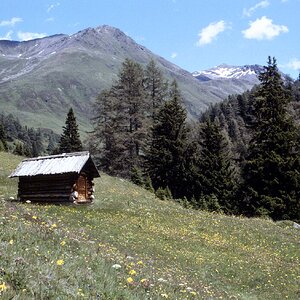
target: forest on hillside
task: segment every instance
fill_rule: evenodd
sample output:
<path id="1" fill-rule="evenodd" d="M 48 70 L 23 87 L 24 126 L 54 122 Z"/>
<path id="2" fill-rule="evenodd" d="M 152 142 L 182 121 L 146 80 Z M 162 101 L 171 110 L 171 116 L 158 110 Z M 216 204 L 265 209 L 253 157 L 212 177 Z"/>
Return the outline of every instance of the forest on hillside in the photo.
<path id="1" fill-rule="evenodd" d="M 89 140 L 89 147 L 96 158 L 102 170 L 112 175 L 130 178 L 136 183 L 156 192 L 159 197 L 179 199 L 185 206 L 233 214 L 242 214 L 248 216 L 266 216 L 276 219 L 285 219 L 300 220 L 300 158 L 299 139 L 300 81 L 283 81 L 277 66 L 276 58 L 269 58 L 267 64 L 259 76 L 260 84 L 244 94 L 231 96 L 223 102 L 210 107 L 202 116 L 198 122 L 188 122 L 186 112 L 182 105 L 182 97 L 176 81 L 170 83 L 166 81 L 153 60 L 144 68 L 130 60 L 125 60 L 118 76 L 118 80 L 108 90 L 104 90 L 98 97 L 94 107 L 98 114 L 94 124 L 94 131 Z"/>
<path id="2" fill-rule="evenodd" d="M 300 221 L 300 130 L 300 81 L 283 80 L 277 66 L 276 58 L 269 58 L 267 64 L 259 76 L 260 84 L 240 95 L 232 95 L 222 102 L 210 107 L 197 122 L 187 121 L 187 114 L 182 105 L 182 95 L 176 81 L 168 82 L 153 60 L 144 68 L 139 64 L 129 59 L 124 60 L 117 79 L 110 88 L 102 91 L 97 98 L 94 106 L 96 117 L 92 120 L 94 128 L 86 142 L 81 143 L 73 110 L 69 111 L 63 132 L 60 138 L 52 133 L 21 126 L 18 121 L 11 116 L 0 116 L 0 147 L 4 150 L 12 150 L 17 154 L 35 156 L 41 153 L 50 153 L 80 151 L 84 145 L 93 155 L 100 169 L 111 175 L 127 178 L 153 192 L 161 199 L 174 199 L 187 207 L 230 214 L 271 217 L 275 220 L 284 219 Z"/>
<path id="3" fill-rule="evenodd" d="M 0 112 L 0 151 L 8 151 L 18 155 L 29 157 L 33 157 L 38 156 L 44 154 L 52 153 L 55 148 L 57 143 L 59 139 L 59 135 L 55 133 L 49 129 L 41 128 L 37 129 L 28 127 L 24 125 L 12 114 L 6 115 Z"/>

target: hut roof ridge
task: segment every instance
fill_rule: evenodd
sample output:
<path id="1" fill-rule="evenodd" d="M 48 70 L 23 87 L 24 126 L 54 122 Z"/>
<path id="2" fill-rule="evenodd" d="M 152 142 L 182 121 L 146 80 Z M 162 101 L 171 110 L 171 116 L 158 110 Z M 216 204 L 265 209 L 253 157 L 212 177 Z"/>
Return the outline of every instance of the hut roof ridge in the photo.
<path id="1" fill-rule="evenodd" d="M 91 159 L 90 153 L 87 151 L 83 151 L 81 152 L 65 153 L 57 155 L 45 156 L 41 156 L 33 158 L 26 159 L 22 161 L 16 169 L 9 177 L 35 176 L 40 175 L 51 175 L 67 173 L 79 173 L 88 161 L 90 159 L 92 162 L 92 167 L 97 177 L 100 176 L 98 171 L 94 163 Z"/>
<path id="2" fill-rule="evenodd" d="M 90 155 L 89 151 L 83 151 L 79 152 L 63 153 L 55 155 L 41 156 L 30 158 L 25 159 L 21 162 L 28 161 L 41 160 L 57 158 L 67 157 L 76 156 L 90 156 Z"/>

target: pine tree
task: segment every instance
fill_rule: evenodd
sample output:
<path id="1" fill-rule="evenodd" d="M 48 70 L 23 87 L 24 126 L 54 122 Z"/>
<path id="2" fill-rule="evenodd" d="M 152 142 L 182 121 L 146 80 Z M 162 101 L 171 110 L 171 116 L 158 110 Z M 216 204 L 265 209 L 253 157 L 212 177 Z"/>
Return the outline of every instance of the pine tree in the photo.
<path id="1" fill-rule="evenodd" d="M 131 178 L 130 178 L 133 183 L 139 186 L 144 186 L 144 180 L 143 175 L 141 169 L 137 168 L 139 167 L 134 166 L 131 172 Z"/>
<path id="2" fill-rule="evenodd" d="M 96 108 L 98 115 L 96 120 L 95 129 L 90 142 L 92 150 L 98 157 L 103 170 L 113 175 L 119 175 L 125 177 L 130 177 L 131 171 L 135 166 L 139 168 L 141 167 L 143 148 L 144 148 L 148 130 L 147 119 L 146 98 L 143 85 L 144 73 L 142 67 L 138 64 L 128 59 L 123 63 L 116 82 L 110 89 L 101 93 L 97 99 Z"/>
<path id="3" fill-rule="evenodd" d="M 59 151 L 62 153 L 68 153 L 73 152 L 82 151 L 83 147 L 81 142 L 75 115 L 74 116 L 74 112 L 72 108 L 70 108 L 69 112 L 68 112 L 64 127 L 63 128 L 63 132 L 60 139 L 59 146 Z"/>
<path id="4" fill-rule="evenodd" d="M 255 122 L 253 127 L 255 131 L 253 139 L 251 140 L 243 175 L 245 183 L 242 188 L 245 192 L 243 204 L 243 212 L 249 215 L 267 215 L 275 219 L 280 219 L 287 218 L 296 220 L 300 220 L 300 199 L 299 195 L 300 187 L 299 146 L 296 141 L 299 137 L 299 132 L 292 120 L 287 114 L 287 105 L 290 100 L 290 94 L 285 88 L 279 72 L 277 68 L 276 60 L 269 57 L 267 65 L 259 77 L 261 83 L 255 96 L 254 107 Z"/>
<path id="5" fill-rule="evenodd" d="M 156 118 L 159 109 L 167 98 L 168 84 L 164 79 L 162 73 L 158 67 L 153 59 L 152 59 L 146 67 L 145 71 L 145 75 L 144 84 L 145 90 L 148 100 L 151 105 L 150 115 L 154 122 Z"/>
<path id="6" fill-rule="evenodd" d="M 42 135 L 40 130 L 36 130 L 32 128 L 29 128 L 27 133 L 28 133 L 29 140 L 27 144 L 28 147 L 30 147 L 30 151 L 33 157 L 35 157 L 39 155 L 43 152 L 44 148 L 43 144 L 42 143 Z"/>
<path id="7" fill-rule="evenodd" d="M 113 94 L 113 87 L 109 90 L 103 90 L 96 99 L 95 108 L 98 117 L 95 118 L 94 131 L 91 135 L 89 141 L 89 147 L 95 158 L 98 162 L 102 170 L 112 175 L 118 175 L 118 173 L 122 167 L 123 163 L 119 158 L 121 157 L 124 150 L 123 144 L 118 141 L 119 134 L 123 131 L 121 126 L 123 117 L 120 111 L 123 111 L 119 108 L 122 104 Z"/>
<path id="8" fill-rule="evenodd" d="M 23 146 L 20 142 L 17 142 L 15 145 L 15 147 L 13 153 L 17 155 L 21 155 L 20 156 L 24 155 L 24 151 Z"/>
<path id="9" fill-rule="evenodd" d="M 198 171 L 195 175 L 197 189 L 196 187 L 194 197 L 198 198 L 202 195 L 209 197 L 214 194 L 214 199 L 218 199 L 222 209 L 227 212 L 233 212 L 234 207 L 233 200 L 236 186 L 235 181 L 236 180 L 232 163 L 232 157 L 231 152 L 228 146 L 228 143 L 223 134 L 219 125 L 215 122 L 208 120 L 201 126 L 199 140 L 200 150 L 197 167 Z"/>
<path id="10" fill-rule="evenodd" d="M 4 128 L 4 127 L 0 122 L 0 151 L 6 151 L 8 150 L 7 139 L 6 134 Z"/>
<path id="11" fill-rule="evenodd" d="M 157 115 L 157 120 L 152 129 L 152 140 L 150 148 L 146 156 L 146 168 L 155 189 L 162 188 L 164 189 L 168 187 L 176 199 L 184 196 L 186 187 L 184 178 L 185 176 L 185 154 L 187 143 L 186 112 L 181 105 L 181 95 L 175 80 L 172 84 L 170 93 L 171 99 L 163 104 Z"/>
<path id="12" fill-rule="evenodd" d="M 48 142 L 48 146 L 47 146 L 46 150 L 48 154 L 53 154 L 57 151 L 55 150 L 59 151 L 56 148 L 55 140 L 53 136 L 51 135 L 50 134 Z"/>
<path id="13" fill-rule="evenodd" d="M 125 176 L 128 176 L 127 172 L 131 170 L 134 166 L 140 167 L 141 161 L 141 154 L 147 134 L 146 115 L 146 104 L 143 83 L 144 73 L 142 67 L 138 64 L 128 59 L 123 63 L 123 67 L 119 75 L 119 85 L 114 89 L 118 99 L 123 105 L 121 113 L 123 117 L 122 121 L 124 127 L 120 135 L 121 141 L 125 147 L 122 157 L 122 161 L 124 162 L 124 166 Z"/>
<path id="14" fill-rule="evenodd" d="M 147 177 L 146 175 L 145 183 L 144 188 L 145 186 L 145 189 L 153 193 L 155 192 L 155 191 L 153 187 L 152 181 L 149 175 Z"/>

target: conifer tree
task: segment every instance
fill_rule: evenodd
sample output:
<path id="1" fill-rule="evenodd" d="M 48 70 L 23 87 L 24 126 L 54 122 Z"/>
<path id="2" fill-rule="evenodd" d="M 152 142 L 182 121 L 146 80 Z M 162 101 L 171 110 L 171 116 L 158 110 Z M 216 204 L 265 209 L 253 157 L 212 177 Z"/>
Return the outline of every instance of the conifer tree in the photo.
<path id="1" fill-rule="evenodd" d="M 152 59 L 146 67 L 145 71 L 145 75 L 144 84 L 145 90 L 148 100 L 151 105 L 150 115 L 154 122 L 157 115 L 159 109 L 167 98 L 168 83 L 164 79 L 162 73 L 158 67 L 153 59 Z"/>
<path id="2" fill-rule="evenodd" d="M 19 142 L 18 141 L 15 145 L 15 147 L 13 153 L 17 155 L 23 156 L 24 155 L 24 151 L 23 144 L 22 144 Z"/>
<path id="3" fill-rule="evenodd" d="M 95 128 L 89 139 L 89 147 L 95 158 L 98 162 L 102 170 L 112 175 L 118 175 L 118 173 L 124 164 L 120 158 L 124 149 L 123 145 L 120 141 L 120 135 L 123 131 L 122 124 L 123 117 L 120 108 L 122 104 L 113 93 L 113 87 L 109 90 L 103 90 L 98 96 L 96 100 L 95 108 L 97 115 L 95 122 Z"/>
<path id="4" fill-rule="evenodd" d="M 200 196 L 206 196 L 210 197 L 213 195 L 218 201 L 223 211 L 229 212 L 233 212 L 234 207 L 233 200 L 236 185 L 235 182 L 234 170 L 231 159 L 232 159 L 231 153 L 224 135 L 223 134 L 219 125 L 215 122 L 208 120 L 201 125 L 199 139 L 200 151 L 198 159 L 197 170 L 198 171 L 195 177 L 195 183 L 197 187 L 195 190 L 195 195 L 198 200 Z"/>
<path id="5" fill-rule="evenodd" d="M 181 95 L 176 82 L 174 81 L 171 86 L 171 90 L 170 95 L 171 99 L 163 104 L 157 115 L 157 120 L 152 129 L 152 140 L 151 145 L 146 157 L 147 170 L 155 189 L 162 188 L 164 189 L 168 187 L 175 198 L 183 197 L 185 193 L 185 171 L 184 167 L 185 163 L 185 154 L 187 142 L 186 112 L 181 105 Z"/>
<path id="6" fill-rule="evenodd" d="M 53 153 L 57 150 L 58 151 L 56 148 L 55 141 L 53 137 L 54 136 L 49 136 L 48 146 L 47 146 L 46 150 L 48 153 L 49 154 L 55 154 Z"/>
<path id="7" fill-rule="evenodd" d="M 83 147 L 81 142 L 75 115 L 74 116 L 74 112 L 72 108 L 70 108 L 69 112 L 68 112 L 64 127 L 63 128 L 63 132 L 60 139 L 59 146 L 59 151 L 62 153 L 68 153 L 73 152 L 82 151 Z"/>
<path id="8" fill-rule="evenodd" d="M 243 212 L 249 215 L 267 215 L 275 219 L 288 219 L 300 220 L 300 199 L 299 195 L 300 187 L 299 148 L 297 141 L 299 137 L 299 131 L 292 120 L 287 113 L 287 105 L 290 100 L 290 94 L 285 88 L 279 72 L 277 68 L 276 60 L 269 57 L 268 63 L 259 77 L 261 83 L 255 96 L 254 107 L 255 122 L 253 127 L 255 132 L 250 145 L 243 174 L 245 183 L 242 188 L 245 191 L 243 205 Z"/>
<path id="9" fill-rule="evenodd" d="M 6 151 L 8 150 L 7 141 L 6 133 L 5 132 L 4 127 L 0 122 L 0 151 Z"/>
<path id="10" fill-rule="evenodd" d="M 119 175 L 125 177 L 131 177 L 131 171 L 134 167 L 141 168 L 142 154 L 147 135 L 148 126 L 146 120 L 147 109 L 146 108 L 146 98 L 143 85 L 144 73 L 140 65 L 128 59 L 123 63 L 116 82 L 110 89 L 101 93 L 97 99 L 96 108 L 98 115 L 96 120 L 95 129 L 90 142 L 94 153 L 98 157 L 103 170 L 113 175 Z"/>
<path id="11" fill-rule="evenodd" d="M 142 68 L 139 64 L 127 59 L 126 59 L 122 66 L 121 73 L 120 71 L 118 84 L 115 88 L 115 93 L 118 99 L 121 103 L 123 105 L 120 112 L 123 119 L 119 120 L 123 126 L 120 133 L 121 142 L 124 146 L 123 154 L 121 158 L 124 164 L 124 169 L 123 169 L 125 176 L 128 176 L 130 171 L 136 166 L 139 167 L 141 163 L 141 152 L 143 148 L 147 133 L 146 116 L 146 104 L 143 83 L 144 73 Z"/>

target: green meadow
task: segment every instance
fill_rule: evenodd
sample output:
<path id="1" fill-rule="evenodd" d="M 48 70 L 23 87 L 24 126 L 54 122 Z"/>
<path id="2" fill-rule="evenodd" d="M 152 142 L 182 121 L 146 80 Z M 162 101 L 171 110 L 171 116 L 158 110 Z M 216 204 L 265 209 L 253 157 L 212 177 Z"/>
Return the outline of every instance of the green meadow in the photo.
<path id="1" fill-rule="evenodd" d="M 0 152 L 0 299 L 273 299 L 300 299 L 300 230 L 293 227 L 293 223 L 288 221 L 276 222 L 266 219 L 250 219 L 187 209 L 172 201 L 161 201 L 151 193 L 125 180 L 104 175 L 95 181 L 96 192 L 94 204 L 86 206 L 64 205 L 38 205 L 30 203 L 21 204 L 8 199 L 17 195 L 17 180 L 6 178 L 23 158 L 6 153 Z"/>

